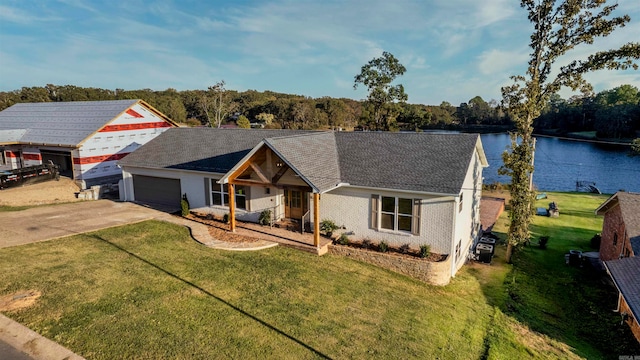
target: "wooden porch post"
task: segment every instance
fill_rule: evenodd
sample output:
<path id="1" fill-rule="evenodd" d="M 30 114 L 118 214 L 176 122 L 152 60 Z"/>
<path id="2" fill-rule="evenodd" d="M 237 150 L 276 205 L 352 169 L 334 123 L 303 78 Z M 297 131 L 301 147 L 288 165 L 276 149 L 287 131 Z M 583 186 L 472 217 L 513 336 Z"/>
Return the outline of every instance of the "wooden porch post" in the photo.
<path id="1" fill-rule="evenodd" d="M 316 246 L 316 248 L 319 248 L 320 242 L 320 234 L 319 213 L 319 204 L 320 198 L 318 193 L 313 193 L 314 216 L 314 246 Z"/>
<path id="2" fill-rule="evenodd" d="M 235 232 L 235 187 L 232 183 L 228 183 L 229 205 L 229 211 L 230 219 L 229 217 L 230 225 L 230 230 L 231 232 Z"/>

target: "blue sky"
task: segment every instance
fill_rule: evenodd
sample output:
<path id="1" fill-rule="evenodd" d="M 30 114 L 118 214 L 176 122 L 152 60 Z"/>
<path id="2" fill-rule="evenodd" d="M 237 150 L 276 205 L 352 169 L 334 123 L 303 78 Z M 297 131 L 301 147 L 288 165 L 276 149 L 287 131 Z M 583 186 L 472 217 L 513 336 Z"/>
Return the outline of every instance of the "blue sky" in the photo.
<path id="1" fill-rule="evenodd" d="M 49 83 L 116 89 L 204 89 L 223 79 L 230 90 L 269 90 L 315 97 L 327 96 L 360 99 L 367 97 L 364 89 L 353 90 L 353 78 L 365 63 L 387 51 L 395 55 L 408 70 L 397 82 L 404 84 L 410 103 L 439 104 L 444 101 L 457 105 L 479 95 L 487 101 L 500 98 L 500 87 L 510 82 L 508 76 L 524 73 L 529 51 L 527 46 L 532 28 L 517 0 L 416 0 L 302 1 L 286 0 L 264 1 L 131 0 L 121 1 L 57 0 L 1 0 L 0 5 L 0 91 L 19 89 L 23 86 L 43 86 Z M 612 48 L 627 42 L 640 40 L 640 0 L 619 0 L 618 14 L 630 14 L 632 23 L 591 47 L 577 47 L 570 58 L 562 59 L 561 64 L 585 56 L 594 50 Z M 640 87 L 640 71 L 611 72 L 601 71 L 587 76 L 597 92 L 624 84 Z M 572 95 L 565 91 L 563 97 Z"/>

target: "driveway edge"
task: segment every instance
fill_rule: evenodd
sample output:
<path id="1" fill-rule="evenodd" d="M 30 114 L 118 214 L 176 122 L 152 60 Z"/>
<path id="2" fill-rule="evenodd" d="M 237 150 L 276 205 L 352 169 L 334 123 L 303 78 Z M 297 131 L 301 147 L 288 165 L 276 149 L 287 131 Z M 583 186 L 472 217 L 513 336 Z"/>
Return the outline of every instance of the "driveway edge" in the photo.
<path id="1" fill-rule="evenodd" d="M 1 314 L 0 315 L 0 339 L 16 349 L 23 352 L 37 360 L 83 360 L 85 359 L 59 344 L 42 336 L 34 331 L 15 321 Z"/>

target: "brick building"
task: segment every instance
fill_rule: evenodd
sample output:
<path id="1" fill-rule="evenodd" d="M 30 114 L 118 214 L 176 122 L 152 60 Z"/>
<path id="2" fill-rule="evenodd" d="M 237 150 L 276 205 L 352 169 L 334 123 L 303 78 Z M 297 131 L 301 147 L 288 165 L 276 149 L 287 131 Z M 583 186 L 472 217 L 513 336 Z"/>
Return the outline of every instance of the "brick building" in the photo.
<path id="1" fill-rule="evenodd" d="M 640 194 L 623 192 L 617 192 L 596 209 L 596 214 L 604 216 L 604 219 L 600 249 L 600 257 L 604 262 L 606 268 L 618 291 L 618 302 L 617 309 L 623 320 L 630 328 L 636 339 L 640 342 L 640 326 L 638 322 L 640 318 L 640 256 L 636 256 L 640 251 Z"/>
<path id="2" fill-rule="evenodd" d="M 596 214 L 604 217 L 600 250 L 600 258 L 604 261 L 633 256 L 640 253 L 640 194 L 624 192 L 617 192 L 596 209 Z"/>

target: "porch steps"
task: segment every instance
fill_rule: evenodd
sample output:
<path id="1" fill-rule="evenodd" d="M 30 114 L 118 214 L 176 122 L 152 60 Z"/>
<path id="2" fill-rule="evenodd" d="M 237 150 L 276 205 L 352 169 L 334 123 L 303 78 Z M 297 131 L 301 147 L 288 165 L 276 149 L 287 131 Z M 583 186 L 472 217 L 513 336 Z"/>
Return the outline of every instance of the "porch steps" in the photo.
<path id="1" fill-rule="evenodd" d="M 287 247 L 306 252 L 318 255 L 320 256 L 326 254 L 328 251 L 328 245 L 330 244 L 326 244 L 318 249 L 316 247 L 309 245 L 296 244 L 288 242 L 282 242 L 278 244 L 281 246 Z"/>

